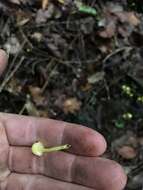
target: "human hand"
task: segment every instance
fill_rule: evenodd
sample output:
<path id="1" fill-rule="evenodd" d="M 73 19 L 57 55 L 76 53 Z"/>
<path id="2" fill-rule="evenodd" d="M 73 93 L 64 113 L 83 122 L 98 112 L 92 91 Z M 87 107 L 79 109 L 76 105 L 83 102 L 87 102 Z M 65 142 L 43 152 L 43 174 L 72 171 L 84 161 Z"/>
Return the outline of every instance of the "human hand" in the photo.
<path id="1" fill-rule="evenodd" d="M 52 190 L 120 190 L 124 188 L 127 179 L 121 166 L 115 162 L 104 158 L 99 157 L 106 150 L 106 143 L 103 137 L 97 132 L 89 128 L 69 123 L 42 118 L 37 118 L 10 114 L 0 113 L 0 190 Z M 41 141 L 46 147 L 56 146 L 70 143 L 71 147 L 68 151 L 63 151 L 47 153 L 40 157 L 33 155 L 31 151 L 31 145 L 37 141 Z M 0 51 L 0 72 L 4 70 L 6 63 L 6 58 L 4 58 L 4 52 Z"/>

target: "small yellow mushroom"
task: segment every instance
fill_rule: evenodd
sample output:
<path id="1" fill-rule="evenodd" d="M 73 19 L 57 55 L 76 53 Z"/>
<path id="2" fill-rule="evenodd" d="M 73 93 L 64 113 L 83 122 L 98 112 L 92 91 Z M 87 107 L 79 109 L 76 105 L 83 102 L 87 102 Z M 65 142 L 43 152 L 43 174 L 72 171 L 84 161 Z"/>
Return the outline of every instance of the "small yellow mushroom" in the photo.
<path id="1" fill-rule="evenodd" d="M 131 120 L 133 117 L 134 116 L 130 113 L 128 112 L 123 114 L 123 118 L 126 120 Z"/>
<path id="2" fill-rule="evenodd" d="M 58 0 L 59 3 L 64 4 L 66 2 L 63 0 Z"/>
<path id="3" fill-rule="evenodd" d="M 122 89 L 124 93 L 130 97 L 133 97 L 134 95 L 132 91 L 131 87 L 130 87 L 127 85 L 122 85 Z"/>
<path id="4" fill-rule="evenodd" d="M 32 153 L 37 156 L 41 156 L 45 153 L 53 152 L 63 150 L 69 149 L 71 146 L 72 145 L 67 144 L 59 146 L 49 148 L 45 148 L 42 142 L 37 142 L 33 144 L 32 147 Z"/>
<path id="5" fill-rule="evenodd" d="M 142 104 L 143 102 L 143 96 L 139 96 L 137 99 L 137 101 L 141 102 Z"/>

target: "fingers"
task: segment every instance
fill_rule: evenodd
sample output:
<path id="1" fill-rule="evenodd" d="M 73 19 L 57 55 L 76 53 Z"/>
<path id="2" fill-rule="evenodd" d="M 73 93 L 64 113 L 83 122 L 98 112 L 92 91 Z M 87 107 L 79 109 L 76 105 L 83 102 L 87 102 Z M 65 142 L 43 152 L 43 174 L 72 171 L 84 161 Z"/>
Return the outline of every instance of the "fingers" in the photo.
<path id="1" fill-rule="evenodd" d="M 9 166 L 12 171 L 15 172 L 21 173 L 21 172 L 25 173 L 42 174 L 46 176 L 54 178 L 65 181 L 83 185 L 94 189 L 101 190 L 109 190 L 109 186 L 111 190 L 122 190 L 126 183 L 126 176 L 121 166 L 114 162 L 103 158 L 91 157 L 86 157 L 76 156 L 68 153 L 62 152 L 45 154 L 45 155 L 41 157 L 37 157 L 32 154 L 29 148 L 24 148 L 12 147 L 10 151 Z"/>
<path id="2" fill-rule="evenodd" d="M 41 141 L 47 146 L 54 146 L 64 144 L 69 144 L 71 145 L 70 152 L 77 154 L 91 156 L 95 156 L 100 155 L 104 152 L 106 148 L 106 144 L 105 140 L 102 135 L 95 131 L 86 127 L 74 124 L 42 118 L 38 118 L 22 116 L 15 115 L 9 114 L 5 114 L 1 113 L 0 115 L 0 119 L 4 124 L 6 128 L 8 139 L 10 144 L 15 146 L 19 145 L 26 146 L 30 146 L 35 142 L 40 140 Z"/>
<path id="3" fill-rule="evenodd" d="M 64 182 L 55 180 L 50 178 L 44 177 L 46 176 L 34 175 L 28 175 L 14 174 L 15 173 L 11 174 L 6 182 L 2 184 L 1 185 L 0 189 L 5 190 L 13 190 L 11 189 L 18 190 L 94 190 L 90 188 L 89 188 L 74 184 Z"/>
<path id="4" fill-rule="evenodd" d="M 89 158 L 85 157 L 85 159 L 80 158 L 82 157 L 77 157 L 74 164 L 73 165 L 72 172 L 73 170 L 72 179 L 72 180 L 80 184 L 83 184 L 89 187 L 92 187 L 99 190 L 123 190 L 126 184 L 127 180 L 127 178 L 122 168 L 119 164 L 114 161 L 109 160 L 104 158 Z"/>
<path id="5" fill-rule="evenodd" d="M 2 74 L 5 69 L 7 65 L 8 59 L 8 57 L 4 50 L 0 49 L 0 76 Z"/>
<path id="6" fill-rule="evenodd" d="M 0 181 L 4 180 L 10 173 L 10 170 L 8 168 L 8 159 L 9 147 L 8 142 L 6 136 L 5 129 L 0 123 Z"/>

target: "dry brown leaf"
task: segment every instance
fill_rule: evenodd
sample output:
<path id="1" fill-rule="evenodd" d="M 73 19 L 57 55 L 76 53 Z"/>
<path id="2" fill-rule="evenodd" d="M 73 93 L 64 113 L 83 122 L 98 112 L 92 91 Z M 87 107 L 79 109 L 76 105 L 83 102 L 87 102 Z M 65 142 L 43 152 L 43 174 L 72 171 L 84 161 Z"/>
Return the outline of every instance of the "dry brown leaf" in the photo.
<path id="1" fill-rule="evenodd" d="M 105 8 L 104 12 L 103 17 L 99 22 L 99 27 L 101 27 L 101 30 L 98 31 L 98 35 L 103 38 L 111 38 L 117 33 L 121 34 L 124 37 L 129 36 L 130 29 L 132 31 L 138 24 L 139 26 L 140 21 L 138 17 L 136 16 L 134 12 L 130 12 L 124 11 L 122 7 L 117 5 L 111 5 L 113 6 L 107 7 Z"/>
<path id="2" fill-rule="evenodd" d="M 48 118 L 49 116 L 48 115 L 48 111 L 46 110 L 39 110 L 39 116 L 42 117 Z"/>
<path id="3" fill-rule="evenodd" d="M 115 13 L 115 14 L 121 23 L 126 23 L 126 22 L 134 26 L 137 26 L 140 22 L 139 18 L 136 16 L 134 12 L 127 12 L 123 11 L 125 12 L 119 12 Z"/>
<path id="4" fill-rule="evenodd" d="M 98 33 L 100 37 L 105 38 L 111 38 L 115 35 L 116 29 L 116 24 L 113 22 L 112 22 L 108 24 L 107 25 L 104 29 L 104 30 L 98 32 L 100 33 Z"/>
<path id="5" fill-rule="evenodd" d="M 117 151 L 120 156 L 125 159 L 129 159 L 127 160 L 132 159 L 133 159 L 137 156 L 137 152 L 133 147 L 129 146 L 124 146 L 120 148 L 117 150 Z"/>
<path id="6" fill-rule="evenodd" d="M 81 90 L 84 91 L 89 91 L 92 87 L 92 85 L 87 82 L 86 84 L 81 86 Z"/>
<path id="7" fill-rule="evenodd" d="M 42 90 L 38 87 L 29 86 L 29 90 L 32 97 L 36 105 L 43 105 L 45 98 L 46 97 L 42 96 L 41 91 Z"/>
<path id="8" fill-rule="evenodd" d="M 76 99 L 78 98 L 69 98 L 68 100 L 67 98 L 63 104 L 63 109 L 66 114 L 69 113 L 74 113 L 79 110 L 81 106 L 81 102 L 78 100 Z"/>
<path id="9" fill-rule="evenodd" d="M 14 94 L 20 93 L 22 89 L 22 85 L 20 84 L 19 80 L 13 77 L 6 86 L 6 88 L 8 91 L 13 93 Z"/>
<path id="10" fill-rule="evenodd" d="M 17 10 L 19 11 L 16 11 L 16 18 L 17 24 L 18 26 L 22 26 L 28 23 L 31 19 L 32 17 L 32 15 L 29 11 L 28 13 L 21 10 Z"/>
<path id="11" fill-rule="evenodd" d="M 129 23 L 135 26 L 139 25 L 140 21 L 137 17 L 133 12 L 129 12 L 131 13 L 128 13 L 128 19 Z"/>
<path id="12" fill-rule="evenodd" d="M 21 110 L 19 114 L 23 114 L 23 111 L 26 110 L 30 116 L 46 117 L 48 117 L 48 110 L 46 109 L 42 109 L 42 110 L 37 108 L 35 104 L 30 100 L 30 96 L 28 95 L 27 94 L 27 99 L 25 104 Z"/>
<path id="13" fill-rule="evenodd" d="M 48 5 L 49 1 L 50 0 L 42 0 L 42 9 L 46 9 Z"/>

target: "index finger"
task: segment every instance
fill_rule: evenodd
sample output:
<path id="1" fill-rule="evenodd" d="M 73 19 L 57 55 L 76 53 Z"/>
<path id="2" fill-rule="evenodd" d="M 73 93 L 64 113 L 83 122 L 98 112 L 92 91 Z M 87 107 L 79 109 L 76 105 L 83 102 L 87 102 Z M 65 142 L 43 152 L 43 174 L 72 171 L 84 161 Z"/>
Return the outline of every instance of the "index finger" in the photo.
<path id="1" fill-rule="evenodd" d="M 96 156 L 100 155 L 105 151 L 106 147 L 106 142 L 102 135 L 95 131 L 89 128 L 80 125 L 68 123 L 66 122 L 43 118 L 38 118 L 26 116 L 22 116 L 11 114 L 0 113 L 0 120 L 3 124 L 5 127 L 9 143 L 14 146 L 31 146 L 34 142 L 38 141 L 42 141 L 45 145 L 46 146 L 57 146 L 63 144 L 69 144 L 71 145 L 70 152 L 76 154 L 88 156 Z"/>

